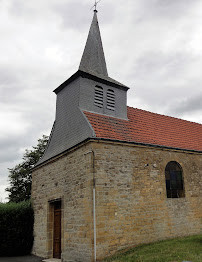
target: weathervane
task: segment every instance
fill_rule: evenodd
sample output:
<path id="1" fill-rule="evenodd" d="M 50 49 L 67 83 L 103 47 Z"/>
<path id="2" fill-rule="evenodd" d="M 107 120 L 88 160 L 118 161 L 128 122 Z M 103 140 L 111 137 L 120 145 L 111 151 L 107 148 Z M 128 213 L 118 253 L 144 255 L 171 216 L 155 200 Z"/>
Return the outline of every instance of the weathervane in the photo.
<path id="1" fill-rule="evenodd" d="M 94 7 L 94 11 L 97 12 L 97 4 L 102 0 L 97 0 L 99 1 L 95 0 L 95 3 L 91 9 L 91 11 Z"/>

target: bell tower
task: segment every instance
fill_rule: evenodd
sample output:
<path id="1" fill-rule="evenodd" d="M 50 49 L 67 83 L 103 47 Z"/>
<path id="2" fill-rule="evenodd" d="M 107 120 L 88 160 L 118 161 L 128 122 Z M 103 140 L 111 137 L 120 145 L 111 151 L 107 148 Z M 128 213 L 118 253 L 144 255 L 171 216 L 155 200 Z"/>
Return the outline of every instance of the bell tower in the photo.
<path id="1" fill-rule="evenodd" d="M 43 156 L 40 160 L 37 165 L 41 164 L 56 156 L 61 154 L 83 141 L 89 138 L 95 137 L 95 132 L 82 111 L 86 111 L 109 116 L 121 119 L 127 120 L 127 93 L 128 87 L 109 77 L 101 38 L 97 15 L 97 10 L 95 9 L 87 40 L 81 60 L 78 71 L 74 74 L 57 88 L 53 91 L 57 94 L 56 113 L 56 118 L 52 130 L 47 148 Z"/>

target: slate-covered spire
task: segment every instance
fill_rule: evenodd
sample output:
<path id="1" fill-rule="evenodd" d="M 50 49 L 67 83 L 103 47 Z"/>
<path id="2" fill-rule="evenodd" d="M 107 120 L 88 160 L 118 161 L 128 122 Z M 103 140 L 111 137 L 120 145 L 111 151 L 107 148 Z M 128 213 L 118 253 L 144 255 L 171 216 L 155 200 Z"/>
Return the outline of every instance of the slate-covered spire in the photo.
<path id="1" fill-rule="evenodd" d="M 108 76 L 108 75 L 105 58 L 102 43 L 99 27 L 97 16 L 97 12 L 95 9 L 93 18 L 89 32 L 85 48 L 82 57 L 79 68 L 79 70 L 84 71 L 88 73 L 103 76 Z"/>

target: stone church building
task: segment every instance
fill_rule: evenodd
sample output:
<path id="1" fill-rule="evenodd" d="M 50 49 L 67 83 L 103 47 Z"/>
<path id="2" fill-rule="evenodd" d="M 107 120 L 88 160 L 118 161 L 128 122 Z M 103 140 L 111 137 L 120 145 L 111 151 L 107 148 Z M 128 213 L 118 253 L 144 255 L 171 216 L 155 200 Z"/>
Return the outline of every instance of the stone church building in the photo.
<path id="1" fill-rule="evenodd" d="M 106 64 L 97 18 L 97 10 L 94 15 L 85 47 L 78 71 L 53 91 L 57 94 L 56 115 L 48 145 L 44 154 L 33 170 L 32 198 L 35 215 L 33 254 L 47 258 L 62 258 L 62 261 L 79 261 L 83 262 L 98 261 L 114 253 L 119 250 L 143 243 L 181 236 L 196 234 L 200 233 L 202 170 L 202 124 L 195 123 L 134 108 L 127 106 L 127 93 L 128 87 L 109 77 Z"/>

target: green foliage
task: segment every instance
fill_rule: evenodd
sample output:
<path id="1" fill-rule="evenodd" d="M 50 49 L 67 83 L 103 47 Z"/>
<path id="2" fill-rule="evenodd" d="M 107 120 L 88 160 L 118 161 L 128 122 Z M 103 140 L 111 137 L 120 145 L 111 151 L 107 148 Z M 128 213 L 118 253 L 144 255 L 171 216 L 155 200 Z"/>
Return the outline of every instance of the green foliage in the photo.
<path id="1" fill-rule="evenodd" d="M 6 256 L 25 255 L 30 253 L 32 247 L 33 241 L 33 228 L 34 216 L 30 201 L 26 201 L 19 203 L 0 203 L 0 256 Z"/>
<path id="2" fill-rule="evenodd" d="M 150 244 L 141 245 L 131 249 L 124 252 L 124 251 L 118 254 L 104 260 L 110 262 L 172 262 L 170 261 L 177 262 L 188 261 L 197 262 L 201 262 L 202 260 L 201 246 L 202 242 L 202 236 L 197 234 L 196 236 L 192 236 L 162 241 Z"/>
<path id="3" fill-rule="evenodd" d="M 9 177 L 10 187 L 6 188 L 6 191 L 9 192 L 9 202 L 15 202 L 17 203 L 23 201 L 29 200 L 31 196 L 31 186 L 32 180 L 31 171 L 34 166 L 38 161 L 43 154 L 45 150 L 48 140 L 48 136 L 43 135 L 43 137 L 42 138 L 38 140 L 38 144 L 31 150 L 26 150 L 21 163 L 17 165 L 13 168 L 9 169 Z"/>

